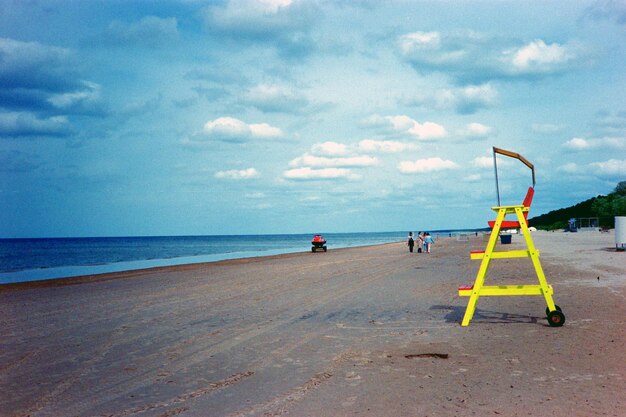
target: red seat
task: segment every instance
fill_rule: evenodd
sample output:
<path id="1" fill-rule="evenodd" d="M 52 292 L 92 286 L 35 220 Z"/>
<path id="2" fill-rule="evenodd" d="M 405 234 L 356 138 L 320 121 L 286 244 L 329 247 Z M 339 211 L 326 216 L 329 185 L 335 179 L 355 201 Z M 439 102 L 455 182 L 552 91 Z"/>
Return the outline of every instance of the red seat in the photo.
<path id="1" fill-rule="evenodd" d="M 525 198 L 522 204 L 525 207 L 530 208 L 534 194 L 534 187 L 529 187 Z M 506 229 L 517 228 L 521 227 L 518 221 L 510 221 L 504 220 L 501 225 L 501 228 Z M 493 228 L 495 224 L 495 221 L 489 221 L 488 223 L 490 228 Z M 528 216 L 529 211 L 525 211 L 524 217 L 526 221 Z"/>

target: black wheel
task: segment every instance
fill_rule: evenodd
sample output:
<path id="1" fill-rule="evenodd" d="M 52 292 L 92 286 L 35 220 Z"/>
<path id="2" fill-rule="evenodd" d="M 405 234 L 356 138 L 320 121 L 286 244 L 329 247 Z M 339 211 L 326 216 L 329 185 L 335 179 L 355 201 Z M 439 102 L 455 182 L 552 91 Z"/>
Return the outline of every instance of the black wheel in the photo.
<path id="1" fill-rule="evenodd" d="M 315 247 L 312 247 L 311 250 L 314 254 L 316 251 Z"/>
<path id="2" fill-rule="evenodd" d="M 555 305 L 556 310 L 558 311 L 562 311 L 560 307 L 557 305 Z M 546 307 L 546 314 L 547 316 L 550 312 L 548 307 Z"/>
<path id="3" fill-rule="evenodd" d="M 327 248 L 325 245 L 323 248 L 324 252 L 327 252 Z"/>
<path id="4" fill-rule="evenodd" d="M 557 310 L 556 310 L 549 313 L 547 318 L 548 318 L 549 325 L 552 327 L 562 327 L 565 322 L 565 317 L 561 311 Z"/>

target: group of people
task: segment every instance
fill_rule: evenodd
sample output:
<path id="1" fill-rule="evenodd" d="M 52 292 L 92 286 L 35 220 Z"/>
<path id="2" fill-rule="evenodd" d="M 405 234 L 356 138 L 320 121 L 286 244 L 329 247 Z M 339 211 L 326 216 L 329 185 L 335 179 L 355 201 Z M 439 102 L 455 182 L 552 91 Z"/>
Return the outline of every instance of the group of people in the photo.
<path id="1" fill-rule="evenodd" d="M 435 242 L 430 233 L 420 231 L 414 239 L 413 232 L 409 232 L 409 235 L 407 240 L 407 244 L 409 248 L 409 252 L 413 252 L 415 244 L 417 243 L 417 252 L 420 253 L 424 252 L 429 254 L 431 251 L 431 247 Z"/>

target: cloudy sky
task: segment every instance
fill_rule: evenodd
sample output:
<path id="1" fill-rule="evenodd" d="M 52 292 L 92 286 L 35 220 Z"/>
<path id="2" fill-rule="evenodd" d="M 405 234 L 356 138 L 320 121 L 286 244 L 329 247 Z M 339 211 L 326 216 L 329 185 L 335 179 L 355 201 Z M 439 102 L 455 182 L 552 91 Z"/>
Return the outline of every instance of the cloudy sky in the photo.
<path id="1" fill-rule="evenodd" d="M 535 164 L 538 182 L 531 217 L 610 191 L 626 177 L 626 7 L 625 1 L 332 1 L 266 0 L 196 1 L 0 0 L 0 237 L 288 233 L 415 230 L 484 227 L 496 202 L 492 145 L 518 152 Z M 520 162 L 498 158 L 502 203 L 520 203 L 530 182 L 530 172 Z"/>

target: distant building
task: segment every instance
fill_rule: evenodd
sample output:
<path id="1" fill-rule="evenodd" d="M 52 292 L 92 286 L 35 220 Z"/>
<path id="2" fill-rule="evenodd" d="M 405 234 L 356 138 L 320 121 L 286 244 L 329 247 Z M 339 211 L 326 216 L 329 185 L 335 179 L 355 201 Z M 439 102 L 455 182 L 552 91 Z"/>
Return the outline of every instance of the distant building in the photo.
<path id="1" fill-rule="evenodd" d="M 575 228 L 580 231 L 596 231 L 600 230 L 600 223 L 598 217 L 585 217 L 587 218 L 582 218 L 570 219 L 575 221 L 574 224 Z"/>

